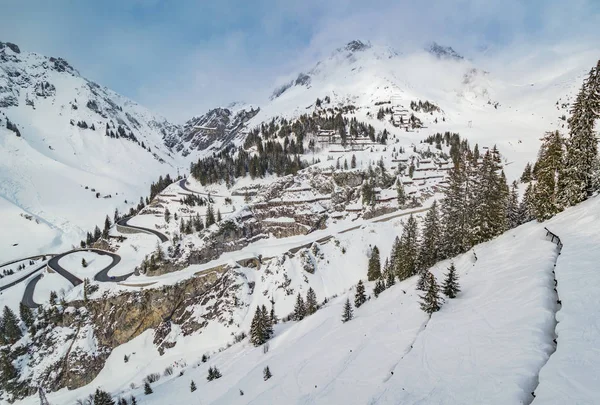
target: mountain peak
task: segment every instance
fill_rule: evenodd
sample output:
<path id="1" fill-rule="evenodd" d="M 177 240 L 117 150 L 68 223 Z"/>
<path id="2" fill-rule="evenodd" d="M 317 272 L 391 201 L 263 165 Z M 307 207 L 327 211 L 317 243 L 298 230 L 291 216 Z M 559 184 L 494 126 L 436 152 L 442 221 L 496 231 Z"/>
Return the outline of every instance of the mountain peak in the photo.
<path id="1" fill-rule="evenodd" d="M 443 46 L 433 41 L 426 50 L 433 55 L 440 59 L 445 59 L 462 60 L 465 58 L 456 52 L 452 47 L 448 46 Z"/>
<path id="2" fill-rule="evenodd" d="M 367 49 L 371 48 L 371 44 L 369 42 L 365 44 L 365 43 L 359 40 L 353 40 L 348 43 L 344 48 L 346 50 L 352 52 L 356 52 L 363 51 Z"/>
<path id="3" fill-rule="evenodd" d="M 0 50 L 4 49 L 5 47 L 10 49 L 11 50 L 15 53 L 18 54 L 20 53 L 20 49 L 16 44 L 8 42 L 1 42 L 0 40 Z"/>

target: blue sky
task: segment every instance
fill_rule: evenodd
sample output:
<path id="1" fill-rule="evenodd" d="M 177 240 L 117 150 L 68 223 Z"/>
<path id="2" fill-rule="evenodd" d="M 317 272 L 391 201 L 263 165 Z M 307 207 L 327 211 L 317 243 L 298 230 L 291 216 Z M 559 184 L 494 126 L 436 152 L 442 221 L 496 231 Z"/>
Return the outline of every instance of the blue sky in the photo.
<path id="1" fill-rule="evenodd" d="M 380 41 L 405 51 L 433 40 L 452 46 L 460 52 L 472 56 L 483 47 L 499 52 L 523 44 L 536 45 L 558 41 L 598 41 L 600 37 L 600 0 L 515 0 L 493 1 L 489 0 L 369 1 L 340 0 L 266 1 L 222 0 L 218 1 L 108 0 L 3 0 L 0 9 L 4 17 L 0 26 L 0 40 L 15 42 L 24 50 L 65 58 L 85 76 L 113 89 L 176 121 L 182 121 L 211 107 L 237 100 L 257 101 L 266 96 L 280 79 L 300 70 L 352 39 Z"/>

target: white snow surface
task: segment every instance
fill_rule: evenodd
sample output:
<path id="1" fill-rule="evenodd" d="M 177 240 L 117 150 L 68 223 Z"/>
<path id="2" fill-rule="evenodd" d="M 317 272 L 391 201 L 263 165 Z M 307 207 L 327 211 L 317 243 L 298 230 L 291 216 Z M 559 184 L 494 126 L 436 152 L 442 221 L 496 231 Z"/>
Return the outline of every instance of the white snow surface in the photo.
<path id="1" fill-rule="evenodd" d="M 283 262 L 292 287 L 304 294 L 310 284 L 320 299 L 337 294 L 315 314 L 302 321 L 278 324 L 266 354 L 262 347 L 255 348 L 245 340 L 220 352 L 214 352 L 232 337 L 221 325 L 212 323 L 199 335 L 183 337 L 173 330 L 177 345 L 159 357 L 152 343 L 152 330 L 115 349 L 100 375 L 88 386 L 72 391 L 63 390 L 49 395 L 50 400 L 59 403 L 70 403 L 101 386 L 116 397 L 134 395 L 148 404 L 164 404 L 176 398 L 178 402 L 194 402 L 199 398 L 210 404 L 337 403 L 362 404 L 456 404 L 475 403 L 498 404 L 560 403 L 593 404 L 600 398 L 595 383 L 597 366 L 595 349 L 600 341 L 598 322 L 594 247 L 600 239 L 600 231 L 597 227 L 600 197 L 596 198 L 568 210 L 547 223 L 527 223 L 454 259 L 462 290 L 456 299 L 446 301 L 441 309 L 430 318 L 420 310 L 414 277 L 394 286 L 355 311 L 355 318 L 344 325 L 340 319 L 344 300 L 348 297 L 353 301 L 355 282 L 365 277 L 370 244 L 378 244 L 384 258 L 389 255 L 393 238 L 402 228 L 397 221 L 373 224 L 337 236 L 341 243 L 328 242 L 319 248 L 324 254 L 314 274 L 304 272 L 293 258 Z M 273 275 L 267 276 L 264 269 L 241 269 L 248 279 L 256 283 L 253 295 L 247 296 L 248 306 L 234 315 L 242 330 L 248 329 L 256 304 L 267 304 L 274 291 L 278 316 L 284 316 L 293 308 L 295 297 L 271 289 Z M 153 386 L 154 394 L 143 396 L 142 378 L 150 372 L 161 372 L 166 366 L 175 366 L 174 376 L 164 376 Z M 565 246 L 559 257 L 557 246 L 546 237 L 545 225 L 561 236 Z M 224 376 L 212 382 L 205 381 L 208 366 L 217 366 Z M 437 263 L 432 270 L 440 282 L 450 262 Z M 557 306 L 552 271 L 558 257 L 556 274 L 562 307 Z M 263 382 L 262 371 L 268 365 L 274 376 Z M 200 363 L 201 354 L 213 352 L 207 363 Z M 199 388 L 192 394 L 188 387 L 192 379 Z M 124 365 L 122 356 L 133 353 L 131 360 Z M 556 327 L 558 346 L 553 345 Z M 369 294 L 374 284 L 366 283 Z M 22 403 L 36 403 L 32 398 Z"/>

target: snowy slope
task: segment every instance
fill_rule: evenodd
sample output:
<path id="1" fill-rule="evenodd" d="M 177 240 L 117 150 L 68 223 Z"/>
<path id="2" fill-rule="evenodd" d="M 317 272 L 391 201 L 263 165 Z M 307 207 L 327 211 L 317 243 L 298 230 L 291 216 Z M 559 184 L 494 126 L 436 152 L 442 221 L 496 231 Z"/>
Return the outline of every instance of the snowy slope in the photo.
<path id="1" fill-rule="evenodd" d="M 32 254 L 59 251 L 76 244 L 86 232 L 101 224 L 105 215 L 114 213 L 115 208 L 124 211 L 148 194 L 149 184 L 167 173 L 175 174 L 178 167 L 187 165 L 164 145 L 163 136 L 176 130 L 172 124 L 135 103 L 83 77 L 64 60 L 23 52 L 17 46 L 0 43 L 0 219 L 0 227 L 11 230 L 0 237 L 0 261 Z M 20 136 L 7 128 L 9 122 L 17 128 Z M 21 218 L 26 215 L 32 218 L 28 224 Z"/>
<path id="2" fill-rule="evenodd" d="M 557 245 L 546 237 L 545 224 L 527 223 L 454 259 L 459 274 L 462 291 L 455 300 L 449 300 L 430 319 L 419 309 L 414 277 L 398 284 L 355 311 L 355 319 L 343 325 L 340 319 L 343 302 L 354 294 L 352 286 L 360 278 L 365 278 L 368 244 L 378 244 L 384 257 L 389 255 L 393 236 L 401 230 L 400 222 L 393 221 L 338 235 L 340 246 L 332 242 L 320 246 L 324 256 L 313 275 L 304 272 L 320 301 L 329 294 L 338 294 L 315 314 L 302 321 L 279 324 L 267 352 L 244 341 L 217 353 L 215 342 L 224 340 L 226 329 L 214 323 L 199 335 L 175 337 L 177 344 L 158 357 L 150 330 L 115 350 L 101 373 L 90 385 L 74 391 L 61 390 L 48 396 L 55 403 L 70 403 L 99 387 L 111 391 L 115 397 L 133 395 L 149 404 L 162 404 L 174 400 L 188 402 L 201 398 L 205 403 L 248 404 L 294 403 L 453 404 L 477 403 L 502 404 L 532 403 L 534 390 L 537 403 L 594 403 L 598 397 L 593 387 L 594 360 L 580 362 L 600 340 L 593 316 L 586 315 L 587 308 L 579 304 L 579 297 L 596 297 L 592 274 L 577 283 L 577 297 L 569 294 L 569 281 L 561 288 L 561 280 L 576 280 L 587 266 L 560 268 L 561 260 L 569 259 L 565 252 L 559 259 Z M 285 297 L 279 289 L 272 290 L 273 274 L 264 269 L 241 269 L 256 284 L 245 314 L 237 310 L 233 322 L 247 329 L 256 304 L 268 304 L 272 291 L 276 291 L 277 313 L 283 317 L 293 306 L 294 296 Z M 595 220 L 599 198 L 559 215 L 549 224 L 565 235 L 565 247 L 570 235 Z M 176 369 L 172 376 L 163 376 L 153 386 L 154 394 L 143 396 L 142 379 L 151 372 L 161 372 L 170 365 Z M 564 309 L 558 311 L 558 350 L 554 352 L 556 296 L 552 271 L 558 257 L 557 276 Z M 590 252 L 599 234 L 597 227 L 587 226 L 585 236 L 576 243 Z M 298 279 L 294 258 L 285 268 L 294 288 L 305 291 Z M 212 382 L 205 381 L 208 366 L 217 366 L 224 376 Z M 590 377 L 588 388 L 570 386 L 582 373 Z M 446 261 L 434 266 L 433 271 L 439 281 L 450 264 Z M 566 382 L 544 397 L 545 381 L 552 387 L 561 379 Z M 263 382 L 262 371 L 268 364 L 274 376 Z M 213 352 L 207 364 L 200 361 L 201 354 Z M 188 391 L 191 379 L 198 385 L 198 392 Z M 564 398 L 553 401 L 554 391 L 562 391 Z M 136 353 L 127 364 L 123 364 L 123 355 Z M 365 246 L 341 253 L 342 247 Z M 238 295 L 242 298 L 249 292 L 243 288 Z M 372 284 L 367 282 L 367 292 L 371 294 Z M 580 402 L 571 402 L 568 398 L 581 398 Z M 574 374 L 566 379 L 565 371 Z"/>

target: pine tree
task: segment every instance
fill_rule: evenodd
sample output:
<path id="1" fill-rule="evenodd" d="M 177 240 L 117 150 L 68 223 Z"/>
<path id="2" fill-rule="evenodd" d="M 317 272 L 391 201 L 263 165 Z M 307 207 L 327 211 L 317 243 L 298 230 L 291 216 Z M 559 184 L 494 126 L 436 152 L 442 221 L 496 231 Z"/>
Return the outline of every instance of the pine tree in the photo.
<path id="1" fill-rule="evenodd" d="M 508 229 L 512 229 L 520 225 L 523 221 L 521 210 L 519 202 L 518 191 L 518 186 L 516 181 L 514 181 L 511 186 L 510 192 L 508 197 L 506 213 L 506 220 Z"/>
<path id="2" fill-rule="evenodd" d="M 386 258 L 386 261 L 384 266 L 383 277 L 385 281 L 385 289 L 389 288 L 395 284 L 395 272 L 392 266 L 389 262 L 389 259 Z"/>
<path id="3" fill-rule="evenodd" d="M 416 289 L 422 291 L 428 291 L 429 274 L 428 270 L 424 269 L 425 270 L 421 270 L 419 274 L 419 278 L 417 282 Z"/>
<path id="4" fill-rule="evenodd" d="M 93 239 L 93 241 L 97 241 L 101 238 L 102 234 L 102 233 L 99 227 L 97 225 L 94 230 Z"/>
<path id="5" fill-rule="evenodd" d="M 165 208 L 164 215 L 164 219 L 167 224 L 170 222 L 171 214 L 168 208 Z"/>
<path id="6" fill-rule="evenodd" d="M 440 246 L 441 228 L 439 212 L 436 201 L 434 201 L 427 213 L 424 219 L 423 226 L 423 233 L 421 242 L 419 246 L 419 252 L 418 257 L 419 269 L 427 269 L 434 265 L 440 258 L 439 254 Z"/>
<path id="7" fill-rule="evenodd" d="M 263 338 L 264 342 L 265 342 L 272 338 L 272 337 L 274 333 L 273 329 L 273 325 L 271 321 L 270 315 L 265 305 L 263 304 L 261 308 L 261 318 L 264 325 L 263 332 Z"/>
<path id="8" fill-rule="evenodd" d="M 519 206 L 519 216 L 521 223 L 525 223 L 530 221 L 534 218 L 533 211 L 534 213 L 533 201 L 534 187 L 532 183 L 529 183 L 526 189 L 521 202 Z"/>
<path id="9" fill-rule="evenodd" d="M 399 280 L 402 281 L 415 274 L 416 274 L 418 267 L 418 226 L 415 218 L 411 213 L 404 227 L 402 235 L 399 241 L 399 247 L 396 253 L 396 258 L 395 269 Z"/>
<path id="10" fill-rule="evenodd" d="M 275 305 L 274 307 L 275 302 L 273 298 L 271 298 L 271 303 L 270 320 L 272 325 L 274 325 L 278 323 L 278 319 L 275 310 Z"/>
<path id="11" fill-rule="evenodd" d="M 273 334 L 273 330 L 271 321 L 270 316 L 267 312 L 266 306 L 263 305 L 262 308 L 257 306 L 251 325 L 250 332 L 250 340 L 255 346 L 259 346 L 263 344 L 271 338 Z"/>
<path id="12" fill-rule="evenodd" d="M 397 201 L 399 206 L 402 207 L 406 204 L 406 196 L 403 185 L 400 179 L 398 179 L 396 188 L 397 190 Z"/>
<path id="13" fill-rule="evenodd" d="M 344 305 L 344 308 L 342 318 L 342 322 L 344 322 L 344 323 L 353 319 L 353 311 L 352 306 L 349 299 L 347 299 Z"/>
<path id="14" fill-rule="evenodd" d="M 351 167 L 352 169 L 356 168 L 357 165 L 356 156 L 353 154 L 351 158 Z"/>
<path id="15" fill-rule="evenodd" d="M 374 246 L 372 250 L 368 265 L 367 277 L 368 281 L 372 281 L 381 278 L 381 272 L 380 255 L 378 247 Z"/>
<path id="16" fill-rule="evenodd" d="M 598 164 L 598 143 L 594 129 L 595 120 L 600 117 L 600 60 L 598 66 L 592 68 L 588 76 L 584 81 L 573 105 L 569 122 L 569 138 L 567 143 L 565 165 L 564 171 L 561 176 L 560 193 L 559 197 L 561 206 L 569 206 L 574 205 L 584 200 L 595 190 L 594 179 Z"/>
<path id="17" fill-rule="evenodd" d="M 87 260 L 86 262 L 85 258 L 82 258 L 82 259 L 81 263 L 82 267 L 86 268 L 88 265 Z"/>
<path id="18" fill-rule="evenodd" d="M 458 281 L 458 276 L 456 272 L 456 268 L 452 262 L 451 265 L 448 269 L 448 272 L 442 287 L 444 294 L 450 298 L 455 298 L 460 291 L 460 287 Z"/>
<path id="19" fill-rule="evenodd" d="M 427 276 L 428 280 L 427 285 L 428 289 L 424 295 L 420 296 L 421 300 L 421 304 L 420 305 L 422 310 L 431 315 L 431 314 L 440 310 L 441 306 L 442 299 L 439 295 L 439 288 L 433 274 L 427 271 Z"/>
<path id="20" fill-rule="evenodd" d="M 468 250 L 470 242 L 470 229 L 467 211 L 469 208 L 467 180 L 467 161 L 461 156 L 457 156 L 455 162 L 455 166 L 449 173 L 448 186 L 445 192 L 445 196 L 441 203 L 441 210 L 443 215 L 442 228 L 442 253 L 444 257 L 453 257 Z"/>
<path id="21" fill-rule="evenodd" d="M 131 399 L 131 405 L 137 405 L 137 401 L 135 397 L 132 394 Z"/>
<path id="22" fill-rule="evenodd" d="M 94 395 L 94 405 L 113 405 L 115 404 L 110 395 L 110 394 L 98 388 L 97 388 Z"/>
<path id="23" fill-rule="evenodd" d="M 525 167 L 520 179 L 521 182 L 523 183 L 527 183 L 532 181 L 532 168 L 530 163 L 528 162 Z"/>
<path id="24" fill-rule="evenodd" d="M 120 398 L 117 403 L 119 405 L 128 405 L 128 403 L 126 399 L 124 398 Z"/>
<path id="25" fill-rule="evenodd" d="M 3 350 L 0 354 L 0 382 L 5 387 L 7 382 L 18 377 L 18 373 L 16 369 L 7 355 Z"/>
<path id="26" fill-rule="evenodd" d="M 12 310 L 7 306 L 5 306 L 3 311 L 2 322 L 2 327 L 4 334 L 5 339 L 9 344 L 13 344 L 17 341 L 22 337 L 22 333 L 20 328 L 18 322 L 17 318 Z"/>
<path id="27" fill-rule="evenodd" d="M 196 391 L 197 388 L 195 382 L 192 380 L 190 384 L 190 391 L 192 392 Z"/>
<path id="28" fill-rule="evenodd" d="M 296 303 L 294 310 L 294 320 L 297 321 L 301 321 L 306 315 L 306 309 L 304 301 L 300 293 L 298 293 Z"/>
<path id="29" fill-rule="evenodd" d="M 536 176 L 537 182 L 532 197 L 534 216 L 540 221 L 547 220 L 562 210 L 558 201 L 559 191 L 559 176 L 564 170 L 564 141 L 558 131 L 553 132 L 547 132 L 542 139 L 542 143 L 536 164 Z"/>
<path id="30" fill-rule="evenodd" d="M 263 371 L 263 377 L 264 381 L 266 381 L 272 377 L 272 374 L 268 366 L 266 366 Z"/>
<path id="31" fill-rule="evenodd" d="M 358 285 L 357 283 L 356 290 L 354 304 L 356 308 L 358 308 L 363 304 L 366 302 L 366 297 L 364 284 L 363 284 L 362 280 L 359 280 Z"/>
<path id="32" fill-rule="evenodd" d="M 312 287 L 309 287 L 309 289 L 307 293 L 306 302 L 306 311 L 307 315 L 310 315 L 316 312 L 318 308 L 317 298 L 315 293 Z"/>
<path id="33" fill-rule="evenodd" d="M 32 312 L 31 309 L 22 303 L 20 303 L 19 307 L 20 317 L 27 327 L 30 328 L 34 323 L 34 317 Z"/>
<path id="34" fill-rule="evenodd" d="M 222 216 L 220 210 L 221 209 L 217 210 L 217 217 L 216 221 L 219 222 L 222 220 Z"/>
<path id="35" fill-rule="evenodd" d="M 145 395 L 149 395 L 153 393 L 153 391 L 151 387 L 149 382 L 147 380 L 144 384 L 144 393 Z"/>
<path id="36" fill-rule="evenodd" d="M 381 279 L 380 279 L 376 281 L 374 288 L 374 294 L 376 298 L 385 290 L 385 284 L 383 280 Z"/>
<path id="37" fill-rule="evenodd" d="M 107 215 L 105 219 L 104 228 L 103 233 L 102 231 L 102 236 L 104 239 L 108 239 L 110 228 L 112 225 L 110 217 Z"/>
<path id="38" fill-rule="evenodd" d="M 211 225 L 215 224 L 215 217 L 213 208 L 211 204 L 208 204 L 206 214 L 206 228 L 210 227 Z"/>

